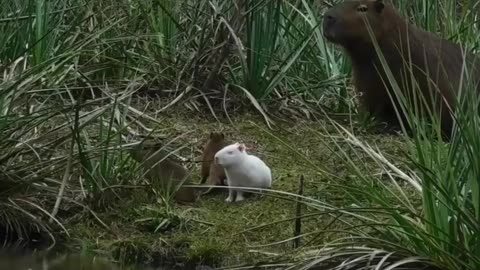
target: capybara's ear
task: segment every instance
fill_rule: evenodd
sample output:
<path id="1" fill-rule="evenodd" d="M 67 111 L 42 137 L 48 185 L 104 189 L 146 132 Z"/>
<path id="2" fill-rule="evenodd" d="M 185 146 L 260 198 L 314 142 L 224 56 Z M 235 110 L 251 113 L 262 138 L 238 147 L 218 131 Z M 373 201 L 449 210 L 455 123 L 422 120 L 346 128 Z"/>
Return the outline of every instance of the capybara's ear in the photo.
<path id="1" fill-rule="evenodd" d="M 238 144 L 238 149 L 240 152 L 244 152 L 246 147 L 245 148 L 245 144 L 241 143 L 242 144 Z"/>
<path id="2" fill-rule="evenodd" d="M 385 4 L 383 0 L 376 0 L 374 4 L 375 10 L 379 13 L 381 13 L 383 10 L 385 6 Z"/>

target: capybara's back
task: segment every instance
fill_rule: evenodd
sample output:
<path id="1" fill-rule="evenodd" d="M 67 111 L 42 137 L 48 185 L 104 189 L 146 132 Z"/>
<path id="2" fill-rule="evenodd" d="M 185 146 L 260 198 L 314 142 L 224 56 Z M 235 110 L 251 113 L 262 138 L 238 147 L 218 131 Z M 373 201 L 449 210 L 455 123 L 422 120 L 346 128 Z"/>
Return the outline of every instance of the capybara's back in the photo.
<path id="1" fill-rule="evenodd" d="M 147 177 L 150 179 L 152 185 L 156 186 L 161 189 L 168 192 L 172 192 L 175 187 L 180 186 L 176 191 L 174 197 L 177 202 L 195 202 L 198 198 L 198 194 L 194 187 L 184 187 L 179 185 L 190 184 L 190 178 L 187 169 L 180 164 L 169 155 L 168 151 L 162 149 L 158 147 L 152 146 L 139 145 L 139 146 L 131 150 L 130 153 L 133 159 L 140 163 L 143 168 L 146 172 Z"/>

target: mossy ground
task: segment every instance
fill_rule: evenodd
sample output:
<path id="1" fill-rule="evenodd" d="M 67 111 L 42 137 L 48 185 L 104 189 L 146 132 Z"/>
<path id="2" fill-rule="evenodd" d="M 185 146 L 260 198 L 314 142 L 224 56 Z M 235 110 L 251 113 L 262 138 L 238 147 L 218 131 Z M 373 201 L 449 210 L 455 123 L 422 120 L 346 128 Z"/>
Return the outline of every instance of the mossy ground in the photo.
<path id="1" fill-rule="evenodd" d="M 126 262 L 139 262 L 161 264 L 161 260 L 175 258 L 194 263 L 199 262 L 214 265 L 237 265 L 267 259 L 275 254 L 284 256 L 292 253 L 292 242 L 288 241 L 272 246 L 261 246 L 288 239 L 294 235 L 295 202 L 287 197 L 281 198 L 272 194 L 259 196 L 255 195 L 240 203 L 226 204 L 226 193 L 204 195 L 195 205 L 166 205 L 145 197 L 142 191 L 129 190 L 122 199 L 109 206 L 107 210 L 95 213 L 108 227 L 103 226 L 93 217 L 69 224 L 72 245 Z M 276 121 L 276 125 L 269 129 L 259 114 L 244 113 L 231 117 L 233 125 L 226 120 L 218 122 L 210 117 L 185 113 L 157 116 L 160 127 L 179 133 L 191 132 L 180 141 L 190 144 L 182 153 L 193 160 L 199 159 L 202 147 L 209 132 L 215 130 L 225 132 L 230 142 L 242 141 L 252 148 L 249 152 L 262 158 L 272 169 L 274 190 L 297 193 L 301 175 L 305 178 L 304 195 L 332 205 L 343 206 L 351 204 L 345 194 L 331 186 L 348 179 L 347 162 L 326 147 L 334 147 L 324 131 L 335 134 L 332 126 L 326 121 L 294 120 Z M 398 155 L 398 151 L 405 147 L 400 136 L 377 134 L 363 134 L 362 138 L 372 144 L 378 145 L 384 155 Z M 320 214 L 302 221 L 302 232 L 316 232 L 330 229 L 333 217 Z M 378 173 L 375 163 L 369 164 L 364 156 L 351 157 L 364 164 L 366 175 Z M 193 163 L 194 181 L 199 182 L 199 164 Z M 324 241 L 336 234 L 321 235 L 315 241 Z M 309 208 L 304 213 L 322 212 L 317 209 Z M 304 244 L 313 238 L 313 234 L 302 240 Z M 248 230 L 261 224 L 266 227 Z M 331 174 L 325 174 L 320 170 L 326 170 Z"/>

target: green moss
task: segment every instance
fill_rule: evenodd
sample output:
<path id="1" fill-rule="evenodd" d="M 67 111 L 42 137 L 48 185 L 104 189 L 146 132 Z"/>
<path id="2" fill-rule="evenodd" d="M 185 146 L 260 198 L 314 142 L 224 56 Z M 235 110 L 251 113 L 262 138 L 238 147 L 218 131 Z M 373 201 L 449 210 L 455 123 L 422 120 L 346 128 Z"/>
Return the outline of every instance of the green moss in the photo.
<path id="1" fill-rule="evenodd" d="M 244 202 L 231 204 L 225 203 L 226 193 L 206 195 L 194 205 L 180 205 L 166 206 L 138 195 L 138 191 L 131 191 L 132 194 L 104 213 L 98 215 L 109 226 L 108 230 L 96 222 L 72 224 L 72 237 L 87 242 L 91 249 L 124 261 L 155 262 L 159 257 L 180 259 L 187 262 L 217 265 L 234 265 L 254 262 L 260 259 L 265 260 L 274 255 L 288 256 L 292 254 L 292 241 L 282 241 L 293 236 L 295 209 L 295 202 L 287 197 L 280 198 L 273 193 L 262 195 L 253 195 Z M 205 138 L 211 130 L 223 130 L 230 141 L 243 141 L 251 148 L 250 152 L 262 158 L 272 169 L 274 190 L 296 193 L 298 189 L 300 176 L 305 176 L 305 195 L 335 205 L 348 205 L 352 203 L 344 194 L 332 188 L 332 184 L 351 180 L 344 160 L 328 149 L 333 143 L 325 144 L 325 140 L 321 135 L 327 128 L 331 133 L 333 128 L 327 124 L 320 122 L 299 121 L 281 122 L 270 131 L 259 116 L 246 114 L 233 118 L 233 125 L 226 122 L 222 124 L 200 116 L 194 117 L 190 114 L 171 114 L 158 119 L 161 124 L 158 128 L 166 131 L 173 136 L 192 131 L 178 142 L 190 145 L 181 153 L 191 160 L 199 159 Z M 322 234 L 323 231 L 328 231 L 333 217 L 319 214 L 302 221 L 303 232 L 319 232 L 303 239 L 303 243 L 313 239 L 324 241 L 332 238 L 334 234 Z M 381 146 L 386 155 L 395 155 L 402 144 L 398 136 L 364 135 L 365 140 Z M 367 162 L 366 156 L 355 156 L 351 158 L 365 163 L 365 171 L 372 174 L 376 173 L 376 164 Z M 195 181 L 199 180 L 199 163 L 192 163 Z M 316 213 L 322 209 L 306 208 L 303 213 Z M 170 223 L 162 229 L 156 229 L 163 219 Z M 329 168 L 329 174 L 321 173 L 324 168 Z M 268 245 L 279 241 L 276 245 Z"/>

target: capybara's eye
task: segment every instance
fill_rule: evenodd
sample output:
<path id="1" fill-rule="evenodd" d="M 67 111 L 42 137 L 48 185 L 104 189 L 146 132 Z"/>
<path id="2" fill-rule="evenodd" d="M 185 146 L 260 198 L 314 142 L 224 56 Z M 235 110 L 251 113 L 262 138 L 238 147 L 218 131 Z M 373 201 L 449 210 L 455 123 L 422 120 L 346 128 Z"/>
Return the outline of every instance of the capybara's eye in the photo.
<path id="1" fill-rule="evenodd" d="M 368 9 L 369 8 L 365 5 L 361 5 L 357 7 L 357 11 L 360 12 L 366 12 Z"/>

